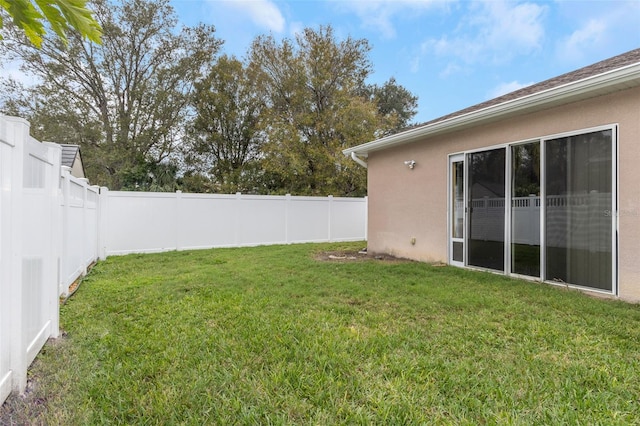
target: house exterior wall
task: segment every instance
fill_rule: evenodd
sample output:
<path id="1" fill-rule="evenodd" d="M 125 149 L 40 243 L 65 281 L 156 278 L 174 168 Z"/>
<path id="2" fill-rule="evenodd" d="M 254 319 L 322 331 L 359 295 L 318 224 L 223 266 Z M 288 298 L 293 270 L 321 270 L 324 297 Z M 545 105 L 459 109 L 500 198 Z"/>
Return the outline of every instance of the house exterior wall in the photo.
<path id="1" fill-rule="evenodd" d="M 368 248 L 371 253 L 387 253 L 423 261 L 448 262 L 447 204 L 448 200 L 448 163 L 450 154 L 515 142 L 538 139 L 545 136 L 615 124 L 619 124 L 618 147 L 618 225 L 619 231 L 618 276 L 619 296 L 625 300 L 640 301 L 640 153 L 640 88 L 636 87 L 606 95 L 429 138 L 422 141 L 371 152 L 368 159 L 369 199 Z M 415 169 L 410 169 L 403 163 L 408 160 L 416 160 Z"/>
<path id="2" fill-rule="evenodd" d="M 79 151 L 77 152 L 73 165 L 71 169 L 71 175 L 77 178 L 84 178 L 86 177 L 84 171 L 82 160 Z"/>

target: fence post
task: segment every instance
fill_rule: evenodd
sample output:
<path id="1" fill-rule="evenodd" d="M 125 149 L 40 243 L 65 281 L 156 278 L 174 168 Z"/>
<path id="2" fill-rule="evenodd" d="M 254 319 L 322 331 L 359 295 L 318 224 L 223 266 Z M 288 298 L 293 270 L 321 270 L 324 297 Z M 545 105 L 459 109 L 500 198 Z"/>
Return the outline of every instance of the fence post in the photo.
<path id="1" fill-rule="evenodd" d="M 285 242 L 286 244 L 290 244 L 289 222 L 290 218 L 291 200 L 291 194 L 286 194 L 285 197 Z"/>
<path id="2" fill-rule="evenodd" d="M 51 228 L 51 245 L 49 250 L 51 274 L 55 284 L 47 288 L 49 304 L 48 304 L 51 321 L 51 337 L 56 339 L 59 335 L 59 306 L 60 286 L 62 278 L 62 247 L 64 236 L 61 231 L 60 187 L 61 179 L 61 162 L 62 150 L 59 144 L 52 143 L 44 143 L 48 148 L 49 159 L 52 165 L 48 179 L 50 186 L 49 201 L 51 208 L 50 220 Z M 45 271 L 45 281 L 47 281 L 46 275 Z"/>
<path id="3" fill-rule="evenodd" d="M 181 218 L 182 193 L 181 190 L 176 190 L 175 195 L 176 195 L 175 204 L 175 227 L 174 225 L 175 233 L 175 247 L 176 251 L 180 251 L 180 241 L 181 231 L 180 227 L 182 223 Z"/>
<path id="4" fill-rule="evenodd" d="M 103 260 L 107 259 L 107 243 L 108 221 L 108 209 L 109 189 L 106 187 L 100 187 L 98 198 L 98 203 L 97 207 L 98 211 L 97 242 L 98 245 L 97 250 L 98 259 Z"/>
<path id="5" fill-rule="evenodd" d="M 86 236 L 88 233 L 88 192 L 89 180 L 86 178 L 80 178 L 82 185 L 82 228 L 83 232 L 82 241 L 82 274 L 83 276 L 87 274 L 89 265 L 86 261 L 86 254 L 88 251 L 88 242 Z"/>
<path id="6" fill-rule="evenodd" d="M 327 233 L 329 242 L 333 242 L 332 239 L 332 234 L 331 230 L 332 226 L 333 206 L 333 195 L 329 195 L 328 198 L 328 231 Z"/>
<path id="7" fill-rule="evenodd" d="M 62 254 L 61 267 L 63 272 L 68 272 L 66 266 L 65 259 L 68 259 L 69 251 L 69 243 L 68 239 L 70 223 L 70 191 L 71 185 L 70 180 L 71 172 L 71 168 L 67 166 L 61 166 L 62 190 L 63 202 L 61 222 L 62 235 L 64 236 L 62 239 Z M 61 281 L 59 294 L 63 296 L 68 295 L 68 285 L 64 285 Z M 61 274 L 66 282 L 67 277 L 66 274 Z"/>
<path id="8" fill-rule="evenodd" d="M 12 220 L 11 233 L 11 284 L 8 290 L 10 303 L 8 316 L 13 319 L 10 338 L 8 340 L 11 344 L 11 369 L 13 373 L 13 390 L 21 393 L 25 391 L 27 380 L 26 347 L 24 336 L 23 301 L 23 203 L 23 182 L 26 139 L 29 133 L 29 124 L 23 119 L 10 119 L 8 125 L 14 131 L 8 137 L 14 144 L 12 159 L 13 168 L 12 172 L 11 211 Z"/>
<path id="9" fill-rule="evenodd" d="M 92 263 L 97 262 L 100 258 L 99 244 L 100 222 L 99 210 L 100 206 L 100 202 L 99 198 L 100 192 L 100 187 L 97 185 L 90 185 L 90 186 L 95 194 L 95 227 L 89 231 L 93 233 L 94 240 L 93 238 L 92 257 Z"/>
<path id="10" fill-rule="evenodd" d="M 240 226 L 241 202 L 242 195 L 239 191 L 235 194 L 236 198 L 234 205 L 235 206 L 234 223 L 235 241 L 234 243 L 235 247 L 240 246 L 239 233 Z"/>
<path id="11" fill-rule="evenodd" d="M 12 256 L 13 246 L 14 220 L 12 216 L 15 193 L 17 188 L 13 178 L 15 174 L 14 169 L 19 167 L 21 163 L 16 160 L 20 157 L 15 154 L 15 140 L 12 121 L 0 115 L 0 406 L 14 387 L 14 374 L 12 362 L 14 347 L 18 342 L 13 341 L 16 329 L 21 325 L 13 322 L 13 309 L 18 283 L 12 275 L 14 269 L 13 264 L 15 260 Z"/>

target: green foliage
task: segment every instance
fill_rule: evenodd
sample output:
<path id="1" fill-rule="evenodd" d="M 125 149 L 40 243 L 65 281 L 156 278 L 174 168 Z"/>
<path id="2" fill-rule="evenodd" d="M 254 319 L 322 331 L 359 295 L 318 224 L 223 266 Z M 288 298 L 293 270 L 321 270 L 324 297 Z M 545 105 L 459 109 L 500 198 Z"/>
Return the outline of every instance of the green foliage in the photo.
<path id="1" fill-rule="evenodd" d="M 262 95 L 255 90 L 255 73 L 238 60 L 227 55 L 220 57 L 204 79 L 196 83 L 194 102 L 196 116 L 192 124 L 189 142 L 185 147 L 185 160 L 194 169 L 203 171 L 212 177 L 212 183 L 218 193 L 255 192 L 260 173 L 259 159 L 263 142 L 263 135 L 259 130 L 258 125 L 264 106 Z"/>
<path id="2" fill-rule="evenodd" d="M 544 284 L 515 280 L 494 274 L 411 262 L 315 260 L 320 251 L 357 251 L 363 243 L 301 245 L 193 251 L 111 257 L 95 267 L 61 311 L 61 324 L 68 336 L 45 346 L 29 374 L 36 384 L 26 398 L 16 397 L 14 405 L 30 399 L 44 413 L 13 424 L 286 424 L 637 424 L 640 417 L 638 370 L 640 366 L 640 310 L 634 305 L 596 298 Z"/>
<path id="3" fill-rule="evenodd" d="M 25 72 L 33 73 L 40 83 L 28 88 L 4 79 L 2 112 L 21 116 L 32 122 L 32 133 L 36 139 L 81 145 L 87 175 L 91 182 L 114 189 L 135 189 L 176 190 L 232 193 L 236 192 L 308 195 L 365 196 L 367 171 L 341 153 L 345 148 L 392 133 L 407 124 L 415 113 L 416 99 L 392 78 L 382 86 L 365 84 L 373 69 L 368 57 L 370 47 L 366 39 L 337 40 L 331 27 L 307 28 L 293 39 L 278 41 L 272 36 L 256 37 L 244 62 L 229 56 L 215 57 L 222 43 L 215 38 L 212 26 L 176 29 L 177 18 L 168 0 L 125 0 L 121 3 L 107 0 L 95 0 L 96 17 L 103 28 L 102 45 L 97 46 L 72 33 L 66 44 L 55 37 L 45 37 L 40 50 L 14 32 L 0 47 L 5 58 L 22 60 Z"/>
<path id="4" fill-rule="evenodd" d="M 363 95 L 376 103 L 378 107 L 379 112 L 382 116 L 392 118 L 397 125 L 386 133 L 388 134 L 394 133 L 402 130 L 410 125 L 410 121 L 417 113 L 418 98 L 412 94 L 405 88 L 397 83 L 393 76 L 381 86 L 375 85 L 366 85 L 363 89 Z"/>
<path id="5" fill-rule="evenodd" d="M 93 45 L 76 36 L 71 36 L 67 45 L 47 36 L 39 50 L 17 36 L 6 39 L 2 46 L 8 56 L 23 60 L 26 69 L 39 77 L 41 82 L 33 87 L 14 92 L 13 104 L 22 106 L 27 113 L 24 117 L 35 124 L 34 136 L 42 140 L 62 142 L 77 136 L 87 163 L 88 177 L 92 182 L 115 190 L 127 187 L 174 187 L 166 182 L 148 182 L 149 178 L 167 177 L 166 173 L 149 172 L 161 165 L 176 164 L 177 147 L 184 135 L 195 81 L 203 76 L 206 68 L 212 64 L 221 42 L 215 38 L 213 27 L 203 25 L 177 29 L 177 16 L 167 0 L 126 0 L 122 3 L 95 2 L 96 16 L 103 29 L 102 46 Z"/>
<path id="6" fill-rule="evenodd" d="M 86 0 L 35 0 L 35 4 L 30 0 L 0 0 L 0 9 L 4 9 L 12 18 L 14 24 L 22 30 L 32 44 L 39 48 L 42 44 L 46 32 L 45 21 L 63 42 L 67 42 L 67 34 L 71 29 L 75 29 L 79 35 L 96 43 L 101 43 L 101 27 L 94 18 L 92 12 L 86 8 Z M 0 29 L 3 25 L 3 19 L 0 13 Z"/>
<path id="7" fill-rule="evenodd" d="M 271 36 L 258 37 L 251 46 L 250 61 L 259 76 L 257 81 L 264 94 L 267 106 L 262 117 L 262 129 L 267 139 L 264 148 L 264 168 L 269 179 L 266 183 L 269 192 L 289 193 L 303 195 L 363 195 L 366 191 L 366 171 L 342 155 L 341 149 L 375 138 L 377 134 L 395 126 L 392 117 L 381 117 L 375 103 L 360 96 L 359 92 L 372 69 L 368 58 L 369 44 L 365 39 L 357 40 L 350 38 L 337 42 L 331 27 L 321 27 L 317 30 L 308 28 L 299 34 L 294 41 L 288 39 L 278 42 Z"/>
<path id="8" fill-rule="evenodd" d="M 139 161 L 136 165 L 122 173 L 121 178 L 122 190 L 131 191 L 171 192 L 173 192 L 179 189 L 178 178 L 177 179 L 178 168 L 176 165 L 167 163 L 156 163 Z"/>

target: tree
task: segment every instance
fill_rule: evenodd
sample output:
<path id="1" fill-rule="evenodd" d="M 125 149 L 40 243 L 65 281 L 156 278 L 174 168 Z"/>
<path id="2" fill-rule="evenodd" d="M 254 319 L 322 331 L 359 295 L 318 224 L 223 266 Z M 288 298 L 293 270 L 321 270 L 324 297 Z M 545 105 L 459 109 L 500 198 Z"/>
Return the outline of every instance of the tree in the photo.
<path id="1" fill-rule="evenodd" d="M 381 86 L 375 85 L 366 85 L 363 89 L 363 95 L 377 104 L 379 113 L 385 117 L 394 120 L 396 124 L 394 128 L 389 130 L 388 134 L 391 134 L 410 126 L 409 121 L 417 114 L 418 98 L 402 86 L 397 83 L 394 76 Z"/>
<path id="2" fill-rule="evenodd" d="M 221 42 L 214 37 L 214 27 L 203 25 L 176 30 L 177 18 L 168 0 L 125 0 L 121 5 L 99 0 L 95 4 L 97 19 L 103 29 L 102 44 L 98 46 L 87 42 L 75 34 L 71 34 L 66 44 L 57 39 L 46 36 L 39 51 L 18 35 L 6 39 L 2 46 L 6 54 L 23 60 L 25 72 L 33 72 L 42 82 L 21 95 L 13 95 L 22 99 L 13 103 L 22 104 L 30 113 L 26 118 L 38 117 L 35 136 L 43 140 L 61 141 L 61 126 L 68 128 L 90 128 L 91 133 L 80 139 L 84 156 L 91 162 L 89 177 L 93 182 L 115 189 L 137 189 L 158 188 L 159 176 L 166 178 L 171 163 L 175 163 L 176 148 L 184 136 L 195 81 L 204 76 L 206 70 L 213 62 Z M 159 186 L 172 190 L 175 185 L 165 181 Z"/>
<path id="3" fill-rule="evenodd" d="M 259 36 L 253 43 L 249 54 L 251 65 L 259 76 L 256 82 L 264 94 L 267 106 L 260 121 L 267 140 L 264 146 L 265 185 L 268 191 L 273 192 L 315 195 L 363 195 L 366 190 L 366 171 L 344 156 L 340 150 L 360 142 L 373 139 L 378 132 L 384 132 L 395 126 L 394 118 L 380 116 L 375 103 L 361 96 L 361 89 L 371 70 L 368 54 L 370 47 L 366 40 L 348 38 L 339 42 L 335 38 L 331 27 L 321 27 L 317 30 L 308 28 L 296 36 L 295 42 L 285 38 L 280 44 L 271 36 Z"/>
<path id="4" fill-rule="evenodd" d="M 0 9 L 4 9 L 12 18 L 14 24 L 21 29 L 33 45 L 40 47 L 46 33 L 45 20 L 51 28 L 65 43 L 67 39 L 67 34 L 71 29 L 75 29 L 79 35 L 100 44 L 101 32 L 100 24 L 93 18 L 91 11 L 86 8 L 86 0 L 35 0 L 35 4 L 29 0 L 0 0 Z M 4 27 L 2 14 L 0 14 L 0 28 Z"/>
<path id="5" fill-rule="evenodd" d="M 194 100 L 196 116 L 192 125 L 190 142 L 187 147 L 186 161 L 198 170 L 210 175 L 217 192 L 256 192 L 259 178 L 259 157 L 264 137 L 257 127 L 264 107 L 264 101 L 255 88 L 255 75 L 237 59 L 232 57 L 222 56 L 212 68 L 206 78 L 196 84 Z"/>

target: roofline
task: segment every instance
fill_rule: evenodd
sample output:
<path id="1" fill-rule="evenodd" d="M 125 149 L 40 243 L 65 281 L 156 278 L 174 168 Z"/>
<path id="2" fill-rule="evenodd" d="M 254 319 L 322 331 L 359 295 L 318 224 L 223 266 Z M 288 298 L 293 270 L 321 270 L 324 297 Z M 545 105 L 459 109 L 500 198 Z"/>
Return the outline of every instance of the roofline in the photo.
<path id="1" fill-rule="evenodd" d="M 542 106 L 551 102 L 564 99 L 568 102 L 590 92 L 609 88 L 614 89 L 619 85 L 636 80 L 640 81 L 640 63 L 635 63 L 579 80 L 487 107 L 422 126 L 343 150 L 344 155 L 349 156 L 353 153 L 359 157 L 367 157 L 368 153 L 412 142 L 432 136 L 461 129 L 485 121 L 490 118 L 495 119 L 506 117 Z"/>

